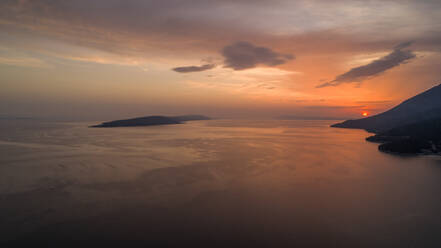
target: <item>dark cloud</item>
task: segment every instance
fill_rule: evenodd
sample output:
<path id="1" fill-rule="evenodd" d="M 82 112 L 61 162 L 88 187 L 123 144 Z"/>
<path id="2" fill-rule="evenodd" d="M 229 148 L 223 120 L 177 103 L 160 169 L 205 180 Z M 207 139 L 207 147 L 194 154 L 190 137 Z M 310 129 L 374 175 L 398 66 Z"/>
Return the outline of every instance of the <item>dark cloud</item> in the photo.
<path id="1" fill-rule="evenodd" d="M 273 51 L 269 48 L 263 47 L 259 47 L 247 42 L 237 42 L 230 45 L 224 47 L 221 52 L 224 58 L 224 67 L 229 68 L 236 70 L 241 70 L 253 68 L 259 65 L 274 66 L 286 63 L 287 60 L 294 59 L 294 56 L 289 54 L 281 54 Z M 201 66 L 192 66 L 176 67 L 171 70 L 181 73 L 198 72 L 213 69 L 215 66 L 215 64 L 206 64 Z M 212 62 L 212 59 L 208 60 Z"/>
<path id="2" fill-rule="evenodd" d="M 224 66 L 236 70 L 242 70 L 246 69 L 253 68 L 259 65 L 274 66 L 286 63 L 287 60 L 294 59 L 293 55 L 286 54 L 282 54 L 272 51 L 270 48 L 254 46 L 253 44 L 246 42 L 236 42 L 236 43 L 226 46 L 222 49 L 221 53 L 224 57 Z"/>
<path id="3" fill-rule="evenodd" d="M 405 63 L 409 60 L 414 58 L 417 56 L 410 50 L 402 50 L 411 45 L 412 42 L 404 42 L 394 47 L 394 50 L 389 54 L 377 60 L 375 60 L 368 64 L 359 67 L 353 68 L 347 72 L 337 76 L 334 80 L 317 86 L 317 88 L 321 88 L 331 86 L 337 86 L 343 83 L 359 83 L 366 79 L 371 78 L 377 76 L 386 71 L 400 65 Z"/>
<path id="4" fill-rule="evenodd" d="M 405 48 L 409 46 L 414 42 L 412 41 L 406 41 L 408 42 L 403 42 L 399 44 L 394 47 L 394 51 L 396 50 L 400 50 Z"/>
<path id="5" fill-rule="evenodd" d="M 181 73 L 199 72 L 212 69 L 215 67 L 215 64 L 204 64 L 206 65 L 198 66 L 191 66 L 177 67 L 172 69 L 173 71 Z"/>

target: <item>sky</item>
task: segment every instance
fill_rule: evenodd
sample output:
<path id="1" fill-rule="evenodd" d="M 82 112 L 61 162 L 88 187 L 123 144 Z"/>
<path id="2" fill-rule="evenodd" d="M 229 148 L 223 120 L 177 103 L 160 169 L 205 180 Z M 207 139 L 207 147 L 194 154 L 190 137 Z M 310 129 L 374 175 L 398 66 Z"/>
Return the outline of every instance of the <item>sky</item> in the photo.
<path id="1" fill-rule="evenodd" d="M 276 118 L 280 116 L 292 116 L 300 118 L 361 118 L 365 112 L 371 115 L 380 113 L 414 95 L 441 83 L 441 0 L 431 0 L 223 0 L 1 0 L 0 6 L 0 116 L 17 116 L 79 120 L 104 120 L 158 114 L 203 114 L 220 118 Z"/>

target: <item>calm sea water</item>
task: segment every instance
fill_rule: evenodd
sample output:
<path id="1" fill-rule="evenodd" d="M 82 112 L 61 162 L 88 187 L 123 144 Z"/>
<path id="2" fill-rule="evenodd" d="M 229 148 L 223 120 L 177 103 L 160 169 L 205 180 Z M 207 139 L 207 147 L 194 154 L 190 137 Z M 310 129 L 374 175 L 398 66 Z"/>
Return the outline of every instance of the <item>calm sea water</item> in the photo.
<path id="1" fill-rule="evenodd" d="M 0 247 L 148 247 L 233 247 L 441 247 L 441 158 L 434 156 L 401 157 L 380 153 L 376 144 L 365 142 L 364 138 L 370 134 L 362 130 L 328 128 L 331 121 L 252 121 L 224 120 L 198 121 L 180 125 L 148 127 L 98 129 L 86 127 L 92 123 L 55 123 L 56 122 L 22 121 L 0 121 Z"/>

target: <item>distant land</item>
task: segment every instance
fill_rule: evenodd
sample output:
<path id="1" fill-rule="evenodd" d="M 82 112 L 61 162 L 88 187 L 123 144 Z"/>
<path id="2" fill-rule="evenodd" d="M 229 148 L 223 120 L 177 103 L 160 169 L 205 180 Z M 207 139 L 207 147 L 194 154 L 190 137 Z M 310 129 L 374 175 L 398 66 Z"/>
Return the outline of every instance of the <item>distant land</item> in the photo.
<path id="1" fill-rule="evenodd" d="M 206 116 L 200 115 L 184 115 L 180 116 L 152 116 L 140 117 L 128 119 L 118 120 L 107 122 L 102 123 L 98 125 L 94 125 L 89 127 L 99 128 L 122 127 L 150 126 L 156 125 L 160 125 L 181 124 L 186 121 L 205 120 L 210 120 L 211 118 Z"/>
<path id="2" fill-rule="evenodd" d="M 342 120 L 343 118 L 330 117 L 326 116 L 322 117 L 323 116 L 310 116 L 292 115 L 283 115 L 275 118 L 275 119 L 280 120 Z"/>
<path id="3" fill-rule="evenodd" d="M 366 138 L 367 141 L 383 143 L 379 147 L 380 152 L 381 151 L 393 153 L 416 154 L 441 154 L 441 117 L 440 119 L 418 122 L 416 123 L 398 127 L 392 129 L 367 138 Z"/>
<path id="4" fill-rule="evenodd" d="M 364 129 L 370 132 L 376 133 L 376 135 L 367 138 L 368 141 L 382 143 L 379 147 L 380 151 L 393 153 L 406 154 L 441 154 L 441 84 L 426 91 L 407 100 L 395 107 L 383 113 L 367 118 L 346 121 L 332 125 L 331 127 Z"/>
<path id="5" fill-rule="evenodd" d="M 332 125 L 332 127 L 349 128 L 364 129 L 370 132 L 377 133 L 386 131 L 396 127 L 410 124 L 426 120 L 441 118 L 441 84 L 440 84 L 403 102 L 397 106 L 383 113 L 374 116 L 361 119 L 349 120 Z"/>

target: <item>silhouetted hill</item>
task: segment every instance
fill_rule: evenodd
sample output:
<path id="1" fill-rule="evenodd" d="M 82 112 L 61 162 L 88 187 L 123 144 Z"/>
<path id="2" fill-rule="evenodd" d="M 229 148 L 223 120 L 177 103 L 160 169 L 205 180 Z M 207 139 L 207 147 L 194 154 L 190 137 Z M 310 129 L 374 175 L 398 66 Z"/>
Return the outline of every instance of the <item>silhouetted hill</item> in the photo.
<path id="1" fill-rule="evenodd" d="M 143 117 L 128 119 L 105 122 L 101 124 L 92 126 L 90 127 L 123 127 L 146 126 L 159 125 L 180 124 L 185 121 L 200 120 L 208 120 L 211 118 L 201 115 L 186 115 L 182 116 L 176 116 L 172 117 L 162 116 L 151 116 Z"/>
<path id="2" fill-rule="evenodd" d="M 419 122 L 394 128 L 392 129 L 367 138 L 368 141 L 384 143 L 379 146 L 379 150 L 386 152 L 414 154 L 419 153 L 441 153 L 441 118 L 437 119 Z"/>
<path id="3" fill-rule="evenodd" d="M 395 127 L 433 119 L 441 118 L 441 84 L 426 91 L 407 100 L 395 107 L 383 113 L 374 116 L 361 119 L 349 120 L 332 125 L 332 127 L 347 128 L 355 128 L 364 129 L 368 131 L 377 133 L 386 131 Z"/>

